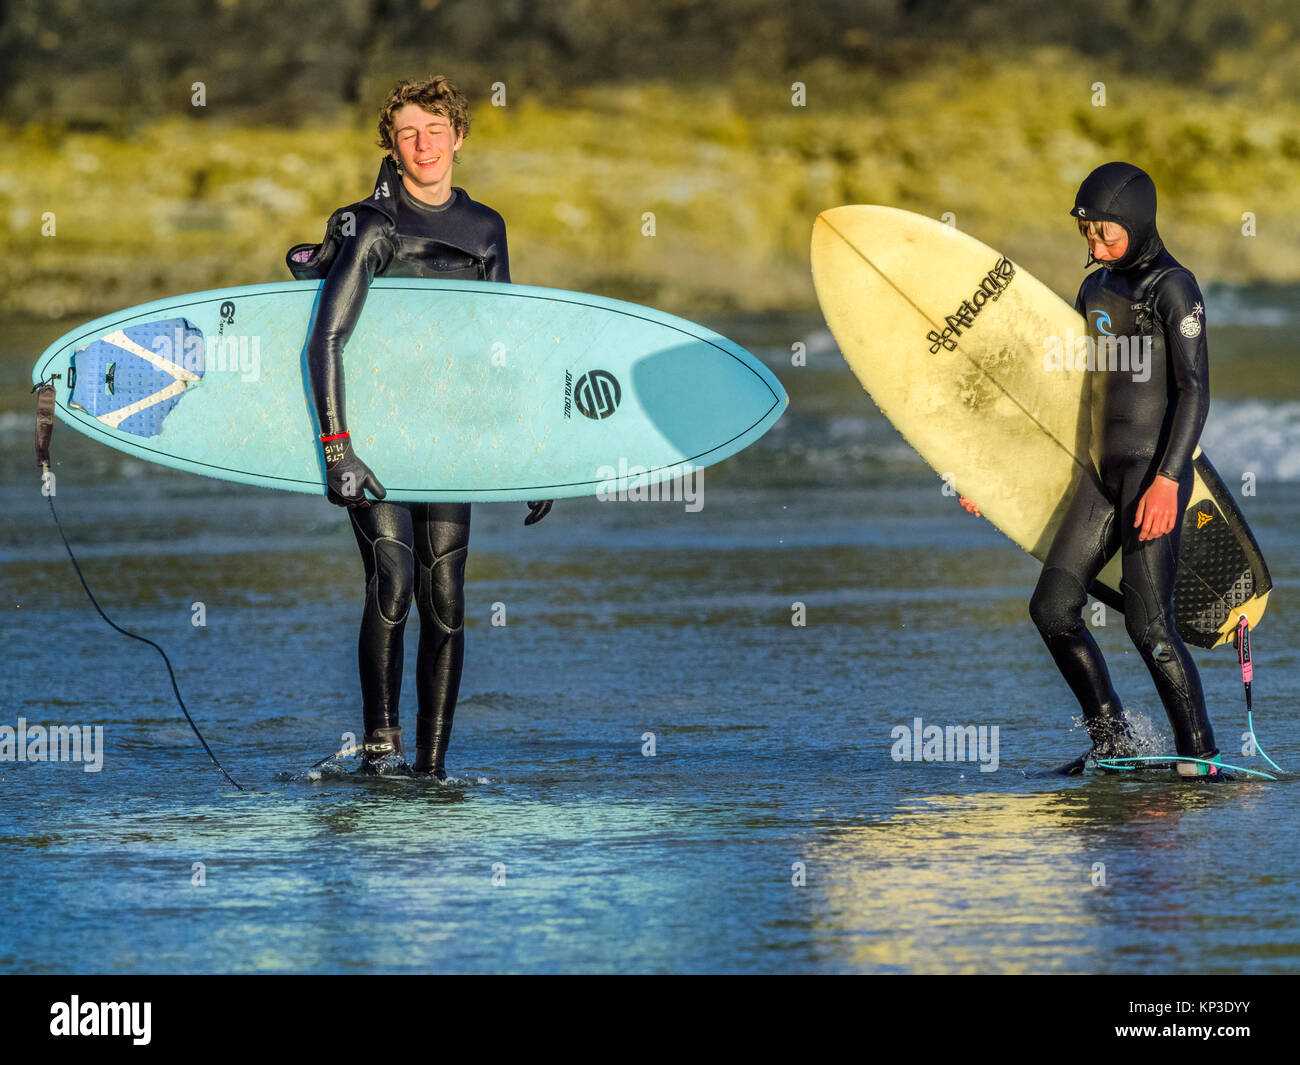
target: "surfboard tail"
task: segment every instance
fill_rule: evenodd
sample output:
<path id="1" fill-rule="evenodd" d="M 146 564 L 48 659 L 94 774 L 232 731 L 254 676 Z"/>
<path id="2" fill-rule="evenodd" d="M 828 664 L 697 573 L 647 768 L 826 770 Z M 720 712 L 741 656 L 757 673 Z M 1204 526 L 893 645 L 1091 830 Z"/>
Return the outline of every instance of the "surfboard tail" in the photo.
<path id="1" fill-rule="evenodd" d="M 1236 629 L 1239 617 L 1246 616 L 1253 630 L 1262 617 L 1272 588 L 1271 576 L 1261 550 L 1233 496 L 1204 453 L 1198 452 L 1192 462 L 1209 495 L 1195 500 L 1185 513 L 1179 572 L 1175 587 L 1179 632 L 1185 641 L 1210 649 L 1229 641 Z"/>

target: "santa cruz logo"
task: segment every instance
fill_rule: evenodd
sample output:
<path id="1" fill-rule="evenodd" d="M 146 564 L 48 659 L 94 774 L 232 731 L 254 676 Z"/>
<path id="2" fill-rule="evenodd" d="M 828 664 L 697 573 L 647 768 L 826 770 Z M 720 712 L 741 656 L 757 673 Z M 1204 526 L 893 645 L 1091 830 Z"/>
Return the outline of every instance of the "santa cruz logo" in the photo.
<path id="1" fill-rule="evenodd" d="M 621 387 L 613 374 L 602 370 L 593 370 L 579 378 L 573 387 L 573 400 L 580 413 L 593 420 L 601 420 L 613 414 L 621 401 Z"/>

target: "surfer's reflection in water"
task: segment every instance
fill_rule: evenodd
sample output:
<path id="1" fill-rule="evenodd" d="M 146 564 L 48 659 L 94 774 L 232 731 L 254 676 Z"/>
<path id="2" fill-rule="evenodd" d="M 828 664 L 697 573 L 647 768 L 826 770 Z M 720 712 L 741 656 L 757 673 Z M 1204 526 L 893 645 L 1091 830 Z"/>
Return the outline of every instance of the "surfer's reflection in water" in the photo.
<path id="1" fill-rule="evenodd" d="M 332 214 L 322 244 L 295 246 L 287 255 L 288 266 L 298 279 L 325 278 L 306 348 L 307 372 L 321 430 L 329 500 L 347 507 L 365 566 L 366 598 L 358 648 L 365 732 L 362 772 L 430 774 L 442 779 L 464 657 L 464 578 L 470 526 L 470 504 L 369 502 L 366 491 L 383 501 L 386 490 L 352 448 L 344 412 L 342 352 L 360 315 L 371 282 L 375 276 L 436 277 L 510 282 L 505 224 L 500 215 L 451 184 L 453 164 L 469 128 L 467 98 L 440 75 L 426 81 L 398 83 L 380 111 L 380 144 L 386 151 L 372 196 Z M 413 766 L 406 762 L 398 716 L 403 657 L 403 632 L 413 599 L 421 619 L 416 679 L 418 700 L 416 755 Z M 525 525 L 541 520 L 552 505 L 547 501 L 530 503 Z"/>
<path id="2" fill-rule="evenodd" d="M 1156 229 L 1156 190 L 1150 177 L 1136 166 L 1116 161 L 1097 168 L 1080 186 L 1072 212 L 1089 247 L 1088 265 L 1101 264 L 1082 284 L 1075 304 L 1094 339 L 1100 334 L 1126 338 L 1132 351 L 1150 339 L 1150 366 L 1106 372 L 1099 478 L 1083 477 L 1049 551 L 1029 611 L 1052 656 L 1080 704 L 1093 749 L 1061 770 L 1075 774 L 1096 758 L 1136 756 L 1137 748 L 1100 650 L 1081 617 L 1090 584 L 1118 549 L 1121 553 L 1126 628 L 1150 672 L 1171 723 L 1179 756 L 1218 761 L 1199 674 L 1175 626 L 1173 596 L 1182 518 L 1194 487 L 1192 458 L 1209 408 L 1208 365 L 1202 296 L 1194 277 L 1168 253 Z M 1180 775 L 1222 779 L 1218 766 L 1178 761 Z M 971 500 L 962 499 L 963 505 L 978 514 Z"/>

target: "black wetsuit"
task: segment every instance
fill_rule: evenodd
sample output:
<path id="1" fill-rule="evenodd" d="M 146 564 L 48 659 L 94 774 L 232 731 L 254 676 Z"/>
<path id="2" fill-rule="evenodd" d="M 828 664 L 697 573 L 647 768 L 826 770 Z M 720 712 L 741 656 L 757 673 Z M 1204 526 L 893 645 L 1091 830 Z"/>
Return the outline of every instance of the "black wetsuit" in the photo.
<path id="1" fill-rule="evenodd" d="M 1090 337 L 1123 336 L 1136 351 L 1151 339 L 1146 371 L 1099 368 L 1094 375 L 1094 402 L 1102 402 L 1099 478 L 1083 476 L 1046 559 L 1029 611 L 1057 664 L 1080 703 L 1091 739 L 1100 754 L 1134 754 L 1122 710 L 1101 654 L 1081 615 L 1091 583 L 1116 550 L 1121 550 L 1125 625 L 1151 674 L 1170 721 L 1179 755 L 1209 759 L 1217 752 L 1197 669 L 1174 625 L 1173 596 L 1182 520 L 1193 486 L 1192 457 L 1209 408 L 1208 366 L 1202 297 L 1194 277 L 1166 251 L 1155 227 L 1155 186 L 1143 171 L 1122 162 L 1101 166 L 1081 185 L 1072 214 L 1081 219 L 1119 222 L 1130 235 L 1125 256 L 1086 277 L 1075 305 L 1087 320 Z M 1137 503 L 1158 473 L 1178 482 L 1179 512 L 1171 533 L 1142 542 L 1134 525 Z"/>
<path id="2" fill-rule="evenodd" d="M 464 658 L 464 578 L 470 527 L 470 504 L 376 502 L 348 509 L 365 566 L 366 598 L 358 645 L 367 751 L 401 750 L 398 715 L 403 659 L 403 632 L 413 598 L 421 620 L 417 664 L 417 771 L 445 775 L 444 765 Z M 505 226 L 500 215 L 456 187 L 448 201 L 437 208 L 418 202 L 407 192 L 392 159 L 385 156 L 372 197 L 332 214 L 321 246 L 301 245 L 289 251 L 288 264 L 297 278 L 325 277 L 306 349 L 306 360 L 322 436 L 345 433 L 342 355 L 375 276 L 461 278 L 505 282 L 510 281 Z"/>

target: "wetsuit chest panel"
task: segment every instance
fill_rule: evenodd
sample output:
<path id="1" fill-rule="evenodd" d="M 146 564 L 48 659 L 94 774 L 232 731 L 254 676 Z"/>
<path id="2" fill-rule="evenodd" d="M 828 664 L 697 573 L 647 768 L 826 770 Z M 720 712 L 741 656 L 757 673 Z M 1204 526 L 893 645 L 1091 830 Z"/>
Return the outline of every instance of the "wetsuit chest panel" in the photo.
<path id="1" fill-rule="evenodd" d="M 1135 308 L 1134 298 L 1137 294 L 1122 279 L 1109 274 L 1102 274 L 1085 292 L 1085 315 L 1090 335 L 1095 337 L 1108 336 L 1128 336 L 1138 334 L 1139 313 Z"/>
<path id="2" fill-rule="evenodd" d="M 482 207 L 473 203 L 461 189 L 454 189 L 451 199 L 443 206 L 436 208 L 417 203 L 403 187 L 399 187 L 393 201 L 395 226 L 390 237 L 394 252 L 393 260 L 383 272 L 384 276 L 443 278 L 478 280 L 509 280 L 489 277 L 489 261 L 497 250 L 497 235 Z"/>
<path id="3" fill-rule="evenodd" d="M 383 274 L 389 277 L 409 277 L 480 280 L 487 280 L 485 259 L 436 239 L 405 234 L 399 231 L 394 240 L 394 259 Z"/>
<path id="4" fill-rule="evenodd" d="M 506 283 L 511 282 L 504 222 L 496 211 L 472 200 L 463 189 L 453 188 L 451 197 L 443 205 L 433 206 L 416 201 L 405 188 L 389 158 L 382 163 L 373 196 L 331 214 L 324 240 L 318 245 L 302 244 L 290 249 L 285 261 L 293 275 L 300 280 L 330 277 L 337 259 L 344 259 L 337 290 L 355 295 L 375 276 L 482 280 Z"/>
<path id="5" fill-rule="evenodd" d="M 1095 367 L 1094 395 L 1102 404 L 1102 455 L 1104 460 L 1129 460 L 1162 452 L 1168 439 L 1168 420 L 1172 412 L 1169 376 L 1163 330 L 1153 327 L 1152 299 L 1123 275 L 1104 273 L 1084 288 L 1083 309 L 1094 351 Z"/>

